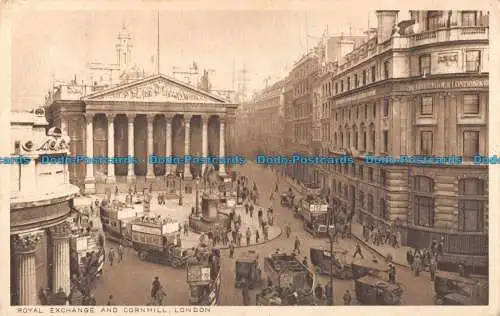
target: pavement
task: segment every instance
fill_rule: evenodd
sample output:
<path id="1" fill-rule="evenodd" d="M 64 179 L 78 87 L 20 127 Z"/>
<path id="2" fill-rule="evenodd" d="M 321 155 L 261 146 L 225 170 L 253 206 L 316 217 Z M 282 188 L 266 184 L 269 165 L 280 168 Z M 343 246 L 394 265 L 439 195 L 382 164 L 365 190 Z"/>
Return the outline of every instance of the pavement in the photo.
<path id="1" fill-rule="evenodd" d="M 252 164 L 248 164 L 237 168 L 240 173 L 247 176 L 251 183 L 255 180 L 261 193 L 257 204 L 267 207 L 271 204 L 275 211 L 276 217 L 275 226 L 282 228 L 289 223 L 292 228 L 292 234 L 288 240 L 284 234 L 280 234 L 274 239 L 263 244 L 235 249 L 235 257 L 230 259 L 228 249 L 221 250 L 221 306 L 241 306 L 243 302 L 241 290 L 235 288 L 235 265 L 237 258 L 249 250 L 256 251 L 259 255 L 259 265 L 262 270 L 264 257 L 278 250 L 288 252 L 292 251 L 296 235 L 301 242 L 301 256 L 309 257 L 309 251 L 310 247 L 329 249 L 329 243 L 326 239 L 314 238 L 302 229 L 302 220 L 293 217 L 293 211 L 280 205 L 279 198 L 269 201 L 270 194 L 274 189 L 277 182 L 281 193 L 286 191 L 290 186 L 284 177 L 279 177 L 271 170 Z M 108 296 L 112 294 L 117 305 L 144 305 L 148 303 L 153 277 L 158 276 L 166 291 L 166 305 L 188 305 L 188 286 L 185 280 L 186 274 L 185 269 L 177 269 L 139 260 L 137 255 L 133 251 L 127 250 L 124 261 L 111 267 L 106 261 L 103 276 L 98 280 L 95 294 L 98 304 L 106 305 Z M 397 267 L 397 280 L 401 285 L 404 291 L 402 301 L 403 305 L 434 305 L 434 295 L 433 284 L 428 276 L 422 273 L 420 277 L 415 277 L 409 270 Z M 343 305 L 342 297 L 345 291 L 349 290 L 353 299 L 352 305 L 358 304 L 355 298 L 354 280 L 338 280 L 334 279 L 334 304 Z M 345 259 L 350 262 L 357 242 L 355 239 L 339 239 L 335 245 L 336 249 L 341 248 L 347 251 Z M 329 277 L 317 275 L 316 279 L 318 283 L 325 284 L 329 283 Z M 372 256 L 372 251 L 363 244 L 363 252 L 368 261 Z M 251 290 L 251 305 L 255 305 L 255 295 L 260 290 Z M 242 221 L 250 220 L 242 215 Z M 107 246 L 114 246 L 109 241 Z"/>

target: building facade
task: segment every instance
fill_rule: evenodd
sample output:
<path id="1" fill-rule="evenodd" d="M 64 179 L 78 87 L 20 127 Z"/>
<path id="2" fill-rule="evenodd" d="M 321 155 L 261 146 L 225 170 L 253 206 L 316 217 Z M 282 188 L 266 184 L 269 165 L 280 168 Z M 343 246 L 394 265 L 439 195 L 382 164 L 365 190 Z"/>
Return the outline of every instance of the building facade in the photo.
<path id="1" fill-rule="evenodd" d="M 117 79 L 110 75 L 99 81 L 84 82 L 80 83 L 76 79 L 70 82 L 59 84 L 50 92 L 46 103 L 49 122 L 70 136 L 71 154 L 92 157 L 135 157 L 138 163 L 106 164 L 91 164 L 81 163 L 69 165 L 70 181 L 88 193 L 103 192 L 108 188 L 118 186 L 120 191 L 126 191 L 130 183 L 136 183 L 139 188 L 152 185 L 155 190 L 164 182 L 164 177 L 173 174 L 181 174 L 186 179 L 191 179 L 195 176 L 200 176 L 206 166 L 194 163 L 170 165 L 146 163 L 149 155 L 164 156 L 227 156 L 226 147 L 231 151 L 231 146 L 228 141 L 234 139 L 233 131 L 235 112 L 237 105 L 224 98 L 162 74 L 139 76 L 136 67 L 131 66 L 132 46 L 128 43 L 131 38 L 129 34 L 120 32 L 116 49 L 120 75 Z M 224 164 L 214 163 L 221 176 L 227 175 Z M 91 73 L 95 76 L 96 66 Z"/>
<path id="2" fill-rule="evenodd" d="M 339 156 L 349 154 L 355 159 L 355 164 L 331 166 L 329 179 L 324 179 L 329 185 L 337 207 L 356 213 L 360 222 L 385 226 L 395 223 L 401 227 L 403 243 L 416 248 L 426 248 L 433 239 L 445 238 L 445 251 L 453 262 L 475 258 L 475 264 L 487 265 L 488 243 L 488 169 L 486 165 L 473 165 L 472 158 L 475 154 L 488 155 L 488 14 L 480 11 L 410 11 L 411 20 L 398 22 L 398 11 L 377 11 L 378 25 L 376 32 L 370 32 L 368 41 L 348 54 L 336 63 L 326 84 L 326 111 L 330 111 L 329 132 L 327 127 L 323 140 L 329 144 L 330 155 Z M 370 164 L 364 159 L 365 155 L 401 157 L 405 155 L 416 156 L 463 156 L 463 164 L 437 165 L 396 165 Z"/>
<path id="3" fill-rule="evenodd" d="M 68 222 L 73 208 L 73 199 L 79 191 L 77 187 L 70 184 L 67 164 L 43 164 L 44 159 L 64 159 L 69 153 L 69 138 L 58 128 L 47 129 L 48 123 L 45 118 L 44 108 L 38 108 L 31 112 L 13 112 L 11 120 L 11 158 L 16 159 L 27 159 L 22 163 L 11 164 L 10 232 L 11 254 L 11 305 L 36 305 L 40 304 L 38 294 L 40 289 L 48 289 L 57 292 L 61 289 L 68 295 L 70 290 L 70 258 L 69 247 L 70 227 Z"/>

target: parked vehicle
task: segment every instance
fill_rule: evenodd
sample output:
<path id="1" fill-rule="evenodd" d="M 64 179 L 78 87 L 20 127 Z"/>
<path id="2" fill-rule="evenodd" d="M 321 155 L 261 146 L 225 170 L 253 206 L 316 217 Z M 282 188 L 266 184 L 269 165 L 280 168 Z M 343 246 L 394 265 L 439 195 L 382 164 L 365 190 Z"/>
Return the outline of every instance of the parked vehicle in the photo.
<path id="1" fill-rule="evenodd" d="M 278 293 L 280 305 L 313 305 L 314 299 L 313 290 L 315 286 L 315 274 L 303 264 L 295 256 L 284 253 L 277 253 L 264 258 L 264 270 L 267 280 L 267 288 L 263 289 L 256 297 L 257 305 L 267 306 L 270 305 L 277 305 L 278 300 L 274 299 L 277 295 L 271 295 L 276 288 L 279 289 Z"/>
<path id="2" fill-rule="evenodd" d="M 258 261 L 259 257 L 254 251 L 249 251 L 245 253 L 236 260 L 236 274 L 235 287 L 238 288 L 242 287 L 243 282 L 247 282 L 250 289 L 260 286 L 262 283 L 262 273 L 259 267 Z"/>
<path id="3" fill-rule="evenodd" d="M 358 302 L 363 305 L 397 305 L 401 304 L 401 296 L 403 291 L 400 285 L 387 282 L 376 276 L 367 275 L 355 280 L 355 291 Z"/>
<path id="4" fill-rule="evenodd" d="M 345 260 L 345 256 L 348 252 L 344 249 L 334 249 L 333 258 L 331 256 L 330 251 L 315 248 L 311 248 L 310 253 L 311 263 L 316 266 L 316 270 L 318 274 L 325 275 L 330 275 L 332 269 L 333 271 L 333 276 L 338 279 L 342 279 L 345 280 L 349 279 L 353 279 L 352 266 Z"/>
<path id="5" fill-rule="evenodd" d="M 440 305 L 488 305 L 488 299 L 487 280 L 486 283 L 471 279 L 472 278 L 463 277 L 457 274 L 444 271 L 439 271 L 435 278 L 434 287 L 436 294 L 436 303 Z"/>

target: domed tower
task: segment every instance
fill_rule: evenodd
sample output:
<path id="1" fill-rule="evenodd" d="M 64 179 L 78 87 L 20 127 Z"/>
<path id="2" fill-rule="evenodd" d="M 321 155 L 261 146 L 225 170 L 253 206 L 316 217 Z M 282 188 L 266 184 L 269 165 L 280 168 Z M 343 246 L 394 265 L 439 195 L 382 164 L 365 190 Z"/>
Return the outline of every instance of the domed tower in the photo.
<path id="1" fill-rule="evenodd" d="M 120 71 L 125 69 L 132 64 L 132 47 L 133 49 L 132 41 L 132 37 L 126 28 L 126 24 L 123 24 L 122 29 L 119 33 L 117 39 L 116 49 L 117 57 L 117 61 Z"/>

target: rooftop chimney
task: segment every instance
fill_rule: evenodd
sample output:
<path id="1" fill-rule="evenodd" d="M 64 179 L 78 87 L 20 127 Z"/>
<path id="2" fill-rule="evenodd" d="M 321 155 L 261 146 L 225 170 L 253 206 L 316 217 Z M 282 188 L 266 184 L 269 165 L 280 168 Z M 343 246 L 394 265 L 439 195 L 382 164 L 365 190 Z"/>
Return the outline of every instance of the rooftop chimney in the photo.
<path id="1" fill-rule="evenodd" d="M 396 24 L 399 10 L 376 10 L 377 20 L 377 39 L 379 44 L 383 43 L 390 39 L 394 28 Z"/>

